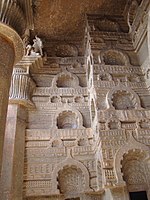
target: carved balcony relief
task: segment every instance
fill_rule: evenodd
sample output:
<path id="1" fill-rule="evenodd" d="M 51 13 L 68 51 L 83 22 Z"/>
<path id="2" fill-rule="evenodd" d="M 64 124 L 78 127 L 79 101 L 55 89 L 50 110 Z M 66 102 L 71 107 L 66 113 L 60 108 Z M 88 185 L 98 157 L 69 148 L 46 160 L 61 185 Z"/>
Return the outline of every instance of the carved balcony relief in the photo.
<path id="1" fill-rule="evenodd" d="M 31 100 L 33 91 L 35 88 L 35 84 L 31 78 L 29 73 L 29 69 L 27 68 L 14 68 L 12 76 L 10 91 L 9 96 L 9 101 L 12 103 L 16 103 L 21 104 L 27 106 L 33 106 L 32 99 Z"/>

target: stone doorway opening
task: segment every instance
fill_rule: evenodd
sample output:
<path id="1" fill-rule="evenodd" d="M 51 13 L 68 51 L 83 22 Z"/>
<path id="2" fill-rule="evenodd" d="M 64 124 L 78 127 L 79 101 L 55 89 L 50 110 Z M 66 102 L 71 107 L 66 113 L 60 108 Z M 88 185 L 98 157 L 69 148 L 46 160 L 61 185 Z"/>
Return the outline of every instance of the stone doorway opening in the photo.
<path id="1" fill-rule="evenodd" d="M 146 191 L 142 191 L 138 192 L 129 192 L 130 198 L 130 200 L 148 200 Z"/>

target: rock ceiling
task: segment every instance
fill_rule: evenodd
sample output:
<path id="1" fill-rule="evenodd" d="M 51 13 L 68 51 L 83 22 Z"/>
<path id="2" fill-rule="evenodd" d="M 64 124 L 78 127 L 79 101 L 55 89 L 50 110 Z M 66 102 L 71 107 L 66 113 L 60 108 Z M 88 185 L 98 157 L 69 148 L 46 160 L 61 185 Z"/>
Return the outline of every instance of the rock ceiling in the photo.
<path id="1" fill-rule="evenodd" d="M 35 6 L 34 13 L 34 20 L 35 28 L 33 34 L 37 34 L 41 37 L 43 37 L 47 39 L 52 39 L 56 38 L 63 39 L 69 37 L 80 35 L 83 33 L 86 15 L 87 13 L 90 14 L 112 14 L 122 15 L 127 0 L 35 0 L 34 3 L 34 8 Z"/>

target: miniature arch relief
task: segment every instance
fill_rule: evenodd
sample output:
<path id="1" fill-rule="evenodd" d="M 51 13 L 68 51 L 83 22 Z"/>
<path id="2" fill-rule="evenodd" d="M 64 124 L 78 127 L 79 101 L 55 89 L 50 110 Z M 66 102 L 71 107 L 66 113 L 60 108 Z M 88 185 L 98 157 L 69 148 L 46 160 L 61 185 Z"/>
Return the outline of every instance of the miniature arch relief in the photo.
<path id="1" fill-rule="evenodd" d="M 133 151 L 137 150 L 143 154 L 145 154 L 145 156 L 144 160 L 146 161 L 150 160 L 149 153 L 149 148 L 145 145 L 141 143 L 137 142 L 131 134 L 133 133 L 129 132 L 130 136 L 127 144 L 126 144 L 118 149 L 118 150 L 115 155 L 114 160 L 114 168 L 117 180 L 117 184 L 125 185 L 125 182 L 124 182 L 121 170 L 122 167 L 121 162 L 123 158 L 123 156 L 129 152 L 129 151 Z"/>
<path id="2" fill-rule="evenodd" d="M 55 117 L 57 125 L 56 123 L 56 126 L 60 129 L 68 129 L 68 128 L 70 129 L 83 128 L 83 118 L 81 114 L 78 110 L 67 108 L 65 109 L 61 109 L 56 113 L 56 117 Z"/>
<path id="3" fill-rule="evenodd" d="M 60 171 L 64 169 L 66 167 L 68 168 L 74 166 L 77 168 L 75 169 L 80 169 L 82 173 L 84 178 L 84 182 L 83 189 L 85 191 L 90 191 L 89 182 L 90 178 L 89 180 L 89 173 L 87 169 L 83 164 L 78 161 L 75 160 L 69 156 L 67 159 L 62 162 L 58 164 L 52 173 L 52 178 L 53 184 L 52 189 L 54 193 L 59 194 L 60 192 L 59 190 L 58 192 L 57 186 L 58 184 L 57 179 Z"/>
<path id="4" fill-rule="evenodd" d="M 102 52 L 101 53 L 101 58 L 102 62 L 106 65 L 114 65 L 125 66 L 130 65 L 129 57 L 124 53 L 120 51 L 112 49 L 109 49 L 109 50 Z"/>
<path id="5" fill-rule="evenodd" d="M 106 124 L 106 128 L 109 130 L 120 129 L 121 127 L 121 122 L 119 121 L 120 120 L 114 117 L 111 117 L 111 118 L 107 120 Z"/>
<path id="6" fill-rule="evenodd" d="M 54 77 L 53 81 L 52 82 L 52 87 L 65 88 L 75 88 L 80 87 L 79 84 L 79 80 L 77 76 L 67 71 L 63 71 L 65 72 L 60 73 Z"/>
<path id="7" fill-rule="evenodd" d="M 110 108 L 114 108 L 118 110 L 126 110 L 137 109 L 141 109 L 141 105 L 140 100 L 138 96 L 133 90 L 129 88 L 119 84 L 118 86 L 111 88 L 113 89 L 109 91 L 106 96 L 106 101 L 109 109 Z"/>
<path id="8" fill-rule="evenodd" d="M 123 174 L 123 180 L 126 182 L 127 186 L 129 192 L 142 191 L 148 190 L 147 189 L 147 180 L 146 180 L 148 176 L 146 176 L 145 163 L 144 161 L 145 157 L 145 152 L 141 152 L 140 150 L 134 149 L 136 150 L 132 150 L 128 151 L 128 153 L 123 155 L 123 159 L 121 165 L 122 163 L 122 168 L 121 170 Z"/>
<path id="9" fill-rule="evenodd" d="M 58 184 L 60 192 L 61 193 L 68 196 L 69 197 L 75 195 L 79 193 L 84 192 L 85 178 L 81 169 L 76 167 L 76 166 L 71 165 L 73 166 L 64 166 L 64 168 L 58 172 Z"/>

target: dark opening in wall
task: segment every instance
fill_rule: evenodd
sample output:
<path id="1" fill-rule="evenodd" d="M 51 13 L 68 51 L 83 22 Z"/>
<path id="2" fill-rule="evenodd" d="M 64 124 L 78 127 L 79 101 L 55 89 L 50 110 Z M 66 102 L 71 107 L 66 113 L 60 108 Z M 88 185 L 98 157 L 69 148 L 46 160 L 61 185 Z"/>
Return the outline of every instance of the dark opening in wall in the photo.
<path id="1" fill-rule="evenodd" d="M 131 192 L 129 193 L 130 197 L 130 200 L 148 200 L 147 196 L 146 191 L 142 191 L 138 192 Z"/>

